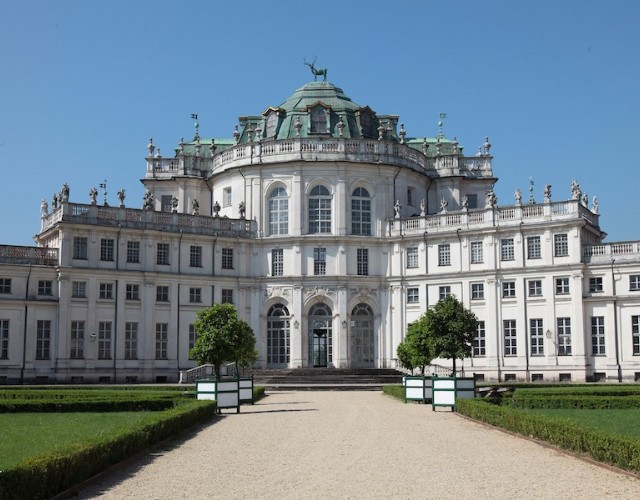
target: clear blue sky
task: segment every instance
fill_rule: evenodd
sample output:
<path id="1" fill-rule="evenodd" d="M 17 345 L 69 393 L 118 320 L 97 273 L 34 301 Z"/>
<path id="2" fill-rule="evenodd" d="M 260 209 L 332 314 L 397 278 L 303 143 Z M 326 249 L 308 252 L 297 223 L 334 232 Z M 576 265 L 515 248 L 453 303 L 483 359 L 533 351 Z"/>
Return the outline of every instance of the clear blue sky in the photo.
<path id="1" fill-rule="evenodd" d="M 50 199 L 65 181 L 71 186 L 71 201 L 87 203 L 89 190 L 107 178 L 110 204 L 116 204 L 116 191 L 126 187 L 128 206 L 140 207 L 148 137 L 168 156 L 181 137 L 193 137 L 192 113 L 198 113 L 202 137 L 231 137 L 238 116 L 260 114 L 267 106 L 277 106 L 312 77 L 302 58 L 318 57 L 318 66 L 328 68 L 329 81 L 342 88 L 353 101 L 383 114 L 398 114 L 410 136 L 436 135 L 439 112 L 447 113 L 445 135 L 456 136 L 467 154 L 473 154 L 488 134 L 492 143 L 499 205 L 513 204 L 513 191 L 520 186 L 526 200 L 530 176 L 535 180 L 535 196 L 540 202 L 544 183 L 553 185 L 552 200 L 569 199 L 571 179 L 577 179 L 585 193 L 598 195 L 602 227 L 609 235 L 606 241 L 640 240 L 637 144 L 640 137 L 640 1 L 598 1 L 383 1 L 179 1 L 0 0 L 0 166 L 2 173 L 0 244 L 31 245 L 39 227 L 40 199 Z"/>

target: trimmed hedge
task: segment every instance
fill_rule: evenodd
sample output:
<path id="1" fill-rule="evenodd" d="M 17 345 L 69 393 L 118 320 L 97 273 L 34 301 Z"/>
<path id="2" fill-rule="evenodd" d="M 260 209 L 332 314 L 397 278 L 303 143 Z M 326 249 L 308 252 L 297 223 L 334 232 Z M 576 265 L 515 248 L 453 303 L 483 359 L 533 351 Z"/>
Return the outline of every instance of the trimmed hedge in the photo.
<path id="1" fill-rule="evenodd" d="M 111 412 L 146 411 L 163 411 L 173 408 L 175 405 L 174 399 L 142 398 L 122 400 L 47 400 L 43 399 L 39 400 L 22 400 L 0 401 L 0 413 L 49 413 L 56 412 L 60 413 L 79 412 L 94 412 L 98 413 Z"/>
<path id="2" fill-rule="evenodd" d="M 32 499 L 49 498 L 103 471 L 110 466 L 126 459 L 148 448 L 152 445 L 177 434 L 192 425 L 215 418 L 216 403 L 212 401 L 186 401 L 172 409 L 156 414 L 153 420 L 142 425 L 114 435 L 72 446 L 50 454 L 23 460 L 11 469 L 4 471 L 0 474 L 0 499 L 21 498 L 28 498 Z"/>
<path id="3" fill-rule="evenodd" d="M 545 409 L 636 409 L 640 408 L 640 396 L 606 396 L 608 397 L 587 395 L 583 396 L 563 396 L 552 394 L 547 396 L 538 394 L 530 395 L 517 395 L 517 393 L 510 398 L 503 400 L 502 404 L 514 408 Z"/>
<path id="4" fill-rule="evenodd" d="M 508 406 L 499 406 L 480 399 L 462 399 L 456 401 L 456 407 L 458 412 L 471 418 L 526 436 L 542 440 L 564 449 L 589 456 L 598 461 L 614 465 L 625 470 L 640 473 L 640 439 L 634 437 L 611 434 L 585 426 L 570 419 L 540 415 L 530 415 Z"/>

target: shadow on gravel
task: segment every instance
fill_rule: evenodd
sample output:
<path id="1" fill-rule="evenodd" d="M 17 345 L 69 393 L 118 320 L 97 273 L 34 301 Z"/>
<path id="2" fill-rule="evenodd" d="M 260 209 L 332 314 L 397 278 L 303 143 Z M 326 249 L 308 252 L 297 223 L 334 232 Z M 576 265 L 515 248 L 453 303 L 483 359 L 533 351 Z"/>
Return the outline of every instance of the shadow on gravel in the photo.
<path id="1" fill-rule="evenodd" d="M 146 450 L 106 469 L 101 473 L 53 498 L 57 500 L 66 498 L 89 499 L 99 495 L 108 493 L 111 488 L 123 481 L 134 476 L 140 469 L 154 461 L 156 457 L 160 457 L 183 445 L 187 441 L 196 437 L 200 432 L 222 420 L 226 415 L 217 415 L 214 419 L 208 422 L 197 424 L 185 430 L 180 434 L 157 444 Z"/>
<path id="2" fill-rule="evenodd" d="M 278 413 L 301 412 L 316 412 L 320 410 L 312 408 L 310 409 L 279 409 L 267 410 L 247 411 L 243 411 L 238 415 L 257 414 Z"/>

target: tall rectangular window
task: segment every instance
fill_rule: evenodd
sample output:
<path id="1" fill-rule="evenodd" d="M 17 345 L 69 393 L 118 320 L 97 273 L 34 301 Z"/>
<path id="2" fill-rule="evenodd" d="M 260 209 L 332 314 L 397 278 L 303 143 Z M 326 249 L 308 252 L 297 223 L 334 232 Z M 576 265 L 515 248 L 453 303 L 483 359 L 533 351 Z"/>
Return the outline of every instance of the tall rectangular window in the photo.
<path id="1" fill-rule="evenodd" d="M 222 248 L 222 269 L 233 269 L 234 267 L 233 256 L 234 258 L 233 252 L 233 248 Z"/>
<path id="2" fill-rule="evenodd" d="M 168 323 L 157 323 L 156 326 L 155 357 L 157 359 L 163 360 L 168 358 L 167 352 L 168 340 Z"/>
<path id="3" fill-rule="evenodd" d="M 485 327 L 485 323 L 483 320 L 479 320 L 477 326 L 476 334 L 474 338 L 473 345 L 473 357 L 486 356 L 486 348 Z"/>
<path id="4" fill-rule="evenodd" d="M 190 267 L 202 267 L 202 246 L 190 245 Z"/>
<path id="5" fill-rule="evenodd" d="M 190 354 L 191 350 L 195 347 L 195 346 L 197 339 L 197 335 L 194 324 L 189 324 L 188 329 L 188 348 Z M 189 353 L 189 358 L 190 360 L 194 359 Z"/>
<path id="6" fill-rule="evenodd" d="M 228 207 L 232 205 L 232 192 L 231 187 L 227 187 L 223 189 L 223 205 L 224 207 Z"/>
<path id="7" fill-rule="evenodd" d="M 112 323 L 109 321 L 100 321 L 98 324 L 98 359 L 111 359 L 112 326 Z"/>
<path id="8" fill-rule="evenodd" d="M 87 237 L 74 237 L 73 256 L 74 259 L 83 260 L 87 260 L 88 256 L 88 241 Z"/>
<path id="9" fill-rule="evenodd" d="M 161 205 L 160 207 L 162 212 L 171 212 L 172 210 L 172 203 L 173 197 L 170 195 L 162 195 L 160 198 Z"/>
<path id="10" fill-rule="evenodd" d="M 233 294 L 233 289 L 222 289 L 221 292 L 221 303 L 225 303 L 232 304 L 234 303 Z"/>
<path id="11" fill-rule="evenodd" d="M 202 302 L 202 298 L 201 289 L 200 287 L 190 287 L 189 292 L 189 302 L 192 303 L 200 303 Z"/>
<path id="12" fill-rule="evenodd" d="M 516 285 L 515 281 L 506 281 L 502 283 L 502 294 L 503 298 L 514 298 L 516 295 Z"/>
<path id="13" fill-rule="evenodd" d="M 543 319 L 530 319 L 530 331 L 531 353 L 532 356 L 544 356 L 544 340 Z"/>
<path id="14" fill-rule="evenodd" d="M 407 303 L 410 304 L 415 304 L 419 303 L 419 288 L 417 287 L 410 287 L 412 288 L 407 288 Z"/>
<path id="15" fill-rule="evenodd" d="M 480 300 L 484 299 L 484 284 L 482 283 L 472 283 L 471 286 L 471 299 L 474 300 Z"/>
<path id="16" fill-rule="evenodd" d="M 629 278 L 629 287 L 630 291 L 640 291 L 640 275 L 630 275 Z"/>
<path id="17" fill-rule="evenodd" d="M 557 320 L 557 332 L 558 354 L 560 356 L 568 356 L 572 355 L 571 338 L 571 318 L 567 317 L 558 317 Z"/>
<path id="18" fill-rule="evenodd" d="M 504 356 L 516 356 L 517 354 L 516 320 L 503 320 L 504 346 Z"/>
<path id="19" fill-rule="evenodd" d="M 53 291 L 52 282 L 51 280 L 39 280 L 38 285 L 38 295 L 49 296 L 53 295 Z"/>
<path id="20" fill-rule="evenodd" d="M 636 315 L 631 316 L 632 329 L 632 335 L 633 355 L 640 355 L 640 316 Z"/>
<path id="21" fill-rule="evenodd" d="M 527 238 L 527 259 L 541 259 L 541 241 L 540 236 L 531 236 Z"/>
<path id="22" fill-rule="evenodd" d="M 418 247 L 410 247 L 408 248 L 407 249 L 407 260 L 406 267 L 409 268 L 418 268 Z"/>
<path id="23" fill-rule="evenodd" d="M 272 249 L 272 276 L 282 276 L 283 274 L 284 259 L 283 258 L 283 249 Z"/>
<path id="24" fill-rule="evenodd" d="M 570 294 L 569 281 L 569 277 L 559 277 L 555 279 L 555 293 L 558 295 Z"/>
<path id="25" fill-rule="evenodd" d="M 357 251 L 357 275 L 369 275 L 368 271 L 369 269 L 368 265 L 369 261 L 368 256 L 368 249 L 358 248 Z"/>
<path id="26" fill-rule="evenodd" d="M 515 260 L 514 239 L 512 238 L 501 239 L 501 260 L 506 261 Z"/>
<path id="27" fill-rule="evenodd" d="M 75 298 L 86 298 L 86 282 L 84 281 L 73 281 L 72 284 L 72 297 Z"/>
<path id="28" fill-rule="evenodd" d="M 593 277 L 589 278 L 589 292 L 592 293 L 598 293 L 603 292 L 603 278 L 601 277 Z"/>
<path id="29" fill-rule="evenodd" d="M 326 275 L 326 248 L 314 248 L 314 275 Z"/>
<path id="30" fill-rule="evenodd" d="M 140 241 L 127 241 L 127 263 L 140 263 Z"/>
<path id="31" fill-rule="evenodd" d="M 169 286 L 165 285 L 158 285 L 156 288 L 156 301 L 159 302 L 169 302 Z"/>
<path id="32" fill-rule="evenodd" d="M 529 297 L 541 297 L 543 293 L 542 292 L 542 281 L 540 280 L 529 280 L 528 283 L 528 291 Z"/>
<path id="33" fill-rule="evenodd" d="M 168 243 L 157 243 L 157 257 L 156 261 L 157 265 L 169 265 L 169 253 L 170 249 Z"/>
<path id="34" fill-rule="evenodd" d="M 36 326 L 36 359 L 42 360 L 43 359 L 50 359 L 51 326 L 51 320 L 38 320 Z"/>
<path id="35" fill-rule="evenodd" d="M 138 322 L 126 322 L 125 325 L 125 354 L 124 352 L 125 359 L 134 360 L 138 359 Z"/>
<path id="36" fill-rule="evenodd" d="M 604 317 L 600 316 L 591 317 L 591 331 L 592 351 L 592 355 L 606 355 L 605 344 L 605 334 Z"/>
<path id="37" fill-rule="evenodd" d="M 100 261 L 114 261 L 114 239 L 107 239 L 103 238 L 101 239 L 100 254 Z"/>
<path id="38" fill-rule="evenodd" d="M 439 300 L 440 300 L 444 299 L 450 295 L 451 295 L 451 286 L 446 285 L 444 286 L 440 286 L 439 289 Z"/>
<path id="39" fill-rule="evenodd" d="M 113 283 L 100 283 L 99 286 L 99 298 L 102 299 L 113 299 Z"/>
<path id="40" fill-rule="evenodd" d="M 482 241 L 472 241 L 470 246 L 471 258 L 471 263 L 483 263 L 483 245 Z"/>
<path id="41" fill-rule="evenodd" d="M 11 294 L 11 290 L 12 280 L 11 278 L 0 278 L 0 294 Z"/>
<path id="42" fill-rule="evenodd" d="M 451 266 L 451 259 L 450 244 L 439 244 L 438 247 L 438 266 Z"/>
<path id="43" fill-rule="evenodd" d="M 554 254 L 556 257 L 569 256 L 568 241 L 568 234 L 555 234 L 554 237 Z"/>
<path id="44" fill-rule="evenodd" d="M 0 359 L 8 359 L 9 345 L 9 319 L 0 319 Z"/>
<path id="45" fill-rule="evenodd" d="M 75 359 L 80 359 L 84 358 L 84 347 L 85 325 L 85 321 L 72 321 L 71 324 L 70 351 L 70 358 Z"/>
<path id="46" fill-rule="evenodd" d="M 126 284 L 125 291 L 125 299 L 128 300 L 136 300 L 134 301 L 140 300 L 140 289 L 138 284 Z"/>

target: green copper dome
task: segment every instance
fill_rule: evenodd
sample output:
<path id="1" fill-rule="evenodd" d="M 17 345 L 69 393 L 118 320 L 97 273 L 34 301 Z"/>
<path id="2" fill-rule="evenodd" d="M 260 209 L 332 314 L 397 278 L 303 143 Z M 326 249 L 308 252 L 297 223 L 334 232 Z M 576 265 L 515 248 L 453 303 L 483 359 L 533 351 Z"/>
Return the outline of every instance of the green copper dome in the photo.
<path id="1" fill-rule="evenodd" d="M 260 116 L 240 117 L 242 131 L 238 142 L 243 143 L 255 138 L 256 129 L 261 140 L 275 139 L 279 140 L 298 137 L 322 137 L 365 138 L 378 138 L 380 132 L 378 128 L 382 126 L 385 140 L 397 140 L 396 132 L 397 116 L 379 116 L 367 106 L 363 107 L 355 103 L 338 87 L 328 82 L 309 82 L 297 90 L 280 106 L 267 108 Z"/>

